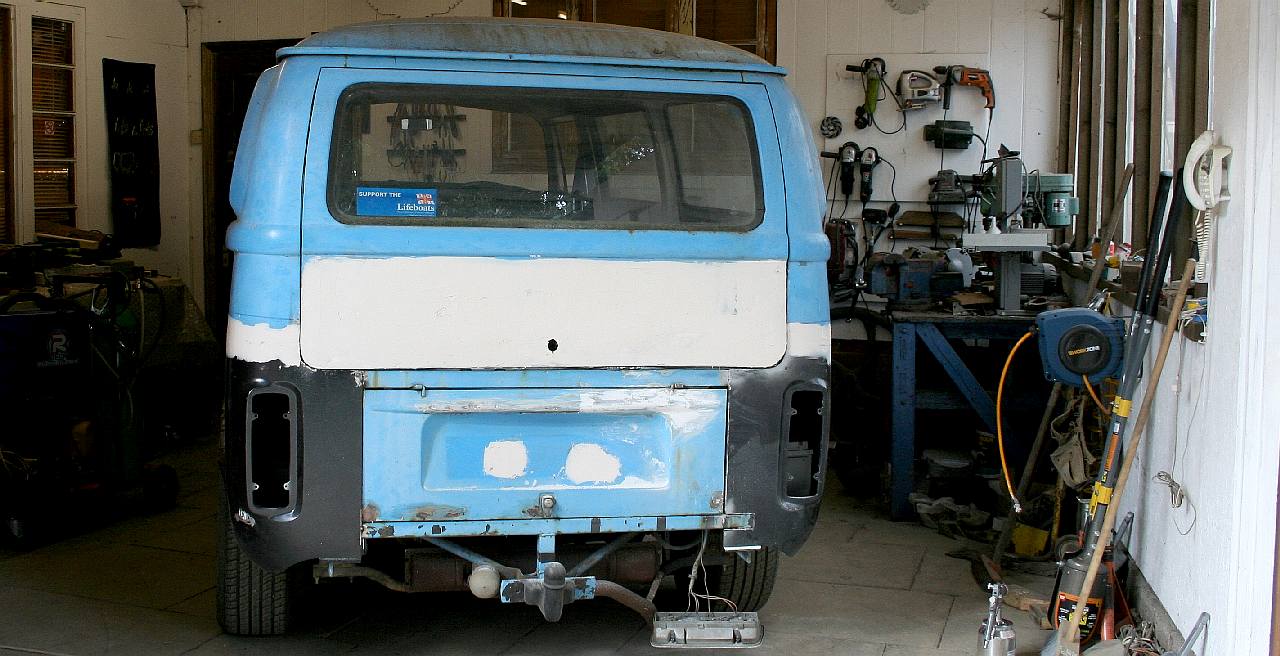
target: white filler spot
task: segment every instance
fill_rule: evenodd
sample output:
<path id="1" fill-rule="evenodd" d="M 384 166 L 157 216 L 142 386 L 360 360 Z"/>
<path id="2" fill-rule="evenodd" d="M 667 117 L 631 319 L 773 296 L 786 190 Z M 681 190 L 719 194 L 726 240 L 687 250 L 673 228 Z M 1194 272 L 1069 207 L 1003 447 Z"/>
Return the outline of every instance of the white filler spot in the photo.
<path id="1" fill-rule="evenodd" d="M 520 441 L 493 441 L 486 446 L 483 456 L 483 469 L 485 474 L 496 478 L 507 479 L 515 479 L 525 474 L 528 462 L 528 453 L 525 444 Z"/>
<path id="2" fill-rule="evenodd" d="M 287 366 L 297 366 L 301 364 L 299 344 L 300 329 L 299 324 L 293 323 L 281 328 L 272 328 L 265 323 L 253 324 L 246 324 L 234 317 L 229 317 L 227 326 L 226 345 L 226 356 L 249 362 L 259 362 L 263 363 L 278 360 Z"/>
<path id="3" fill-rule="evenodd" d="M 831 361 L 831 328 L 829 323 L 817 324 L 789 323 L 787 327 L 788 353 L 793 356 L 800 357 L 820 358 L 829 362 Z"/>
<path id="4" fill-rule="evenodd" d="M 619 479 L 621 475 L 621 464 L 619 459 L 597 444 L 580 443 L 572 446 L 567 456 L 565 471 L 568 478 L 575 484 L 579 484 L 591 482 L 598 483 L 610 483 Z"/>

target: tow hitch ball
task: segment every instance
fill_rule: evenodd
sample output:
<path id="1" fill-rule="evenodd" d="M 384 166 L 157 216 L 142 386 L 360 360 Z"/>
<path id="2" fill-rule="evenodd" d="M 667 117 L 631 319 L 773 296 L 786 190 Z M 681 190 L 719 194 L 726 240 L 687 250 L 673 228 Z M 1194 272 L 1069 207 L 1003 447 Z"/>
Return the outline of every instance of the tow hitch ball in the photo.
<path id="1" fill-rule="evenodd" d="M 523 603 L 538 607 L 545 619 L 551 622 L 556 622 L 561 618 L 564 606 L 578 600 L 595 598 L 596 578 L 591 576 L 579 576 L 569 577 L 563 564 L 552 561 L 544 564 L 538 577 L 502 580 L 499 598 L 504 603 Z"/>

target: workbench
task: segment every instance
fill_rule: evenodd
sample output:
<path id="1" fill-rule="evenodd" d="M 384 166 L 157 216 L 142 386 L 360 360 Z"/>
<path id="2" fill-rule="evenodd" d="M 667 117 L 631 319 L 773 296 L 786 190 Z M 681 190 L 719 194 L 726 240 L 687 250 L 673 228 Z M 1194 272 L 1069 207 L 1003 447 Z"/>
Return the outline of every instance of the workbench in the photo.
<path id="1" fill-rule="evenodd" d="M 895 311 L 891 313 L 893 348 L 892 355 L 891 516 L 898 520 L 914 518 L 915 512 L 907 497 L 914 491 L 916 450 L 915 422 L 917 410 L 949 410 L 971 408 L 990 432 L 996 433 L 995 404 L 989 389 L 994 390 L 999 380 L 991 381 L 984 387 L 957 353 L 950 340 L 963 339 L 983 339 L 1009 341 L 1009 346 L 1033 326 L 1033 316 L 958 316 L 939 312 Z M 917 387 L 917 346 L 920 342 L 936 360 L 959 390 L 960 400 L 947 390 L 921 389 Z M 1022 350 L 1034 349 L 1035 344 L 1027 344 Z"/>

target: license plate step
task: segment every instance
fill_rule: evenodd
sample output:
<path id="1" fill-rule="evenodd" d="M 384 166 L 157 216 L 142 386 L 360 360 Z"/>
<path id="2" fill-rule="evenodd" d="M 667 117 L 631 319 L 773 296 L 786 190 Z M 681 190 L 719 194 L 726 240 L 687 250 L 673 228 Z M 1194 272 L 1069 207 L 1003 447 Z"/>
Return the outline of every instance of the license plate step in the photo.
<path id="1" fill-rule="evenodd" d="M 760 647 L 763 639 L 763 629 L 756 612 L 659 612 L 654 617 L 651 646 L 661 648 L 679 648 L 683 649 L 712 648 L 723 649 Z"/>

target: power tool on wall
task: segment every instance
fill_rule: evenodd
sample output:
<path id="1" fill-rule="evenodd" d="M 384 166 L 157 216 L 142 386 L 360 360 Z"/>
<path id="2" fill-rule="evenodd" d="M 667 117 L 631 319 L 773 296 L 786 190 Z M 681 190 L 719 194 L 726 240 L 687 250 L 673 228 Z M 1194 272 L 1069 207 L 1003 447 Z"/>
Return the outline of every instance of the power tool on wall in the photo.
<path id="1" fill-rule="evenodd" d="M 937 77 L 925 71 L 917 70 L 905 70 L 899 76 L 897 84 L 897 93 L 902 102 L 903 111 L 920 109 L 930 104 L 942 101 L 942 83 Z"/>
<path id="2" fill-rule="evenodd" d="M 986 102 L 984 107 L 989 110 L 994 110 L 996 104 L 993 84 L 990 72 L 984 69 L 959 65 L 952 65 L 948 66 L 936 66 L 933 71 L 942 78 L 940 83 L 942 88 L 944 109 L 950 110 L 952 86 L 964 86 L 977 88 L 982 94 Z"/>
<path id="3" fill-rule="evenodd" d="M 839 167 L 839 184 L 840 194 L 847 200 L 852 195 L 856 182 L 859 192 L 859 200 L 865 204 L 871 200 L 874 170 L 882 161 L 877 150 L 873 147 L 861 148 L 854 142 L 850 141 L 843 144 L 837 152 L 825 151 L 821 153 L 821 157 L 838 160 Z"/>
<path id="4" fill-rule="evenodd" d="M 846 71 L 860 73 L 863 77 L 865 94 L 864 103 L 855 109 L 855 128 L 864 129 L 873 123 L 878 101 L 886 70 L 886 64 L 884 59 L 877 57 L 864 59 L 859 65 L 846 65 Z"/>

